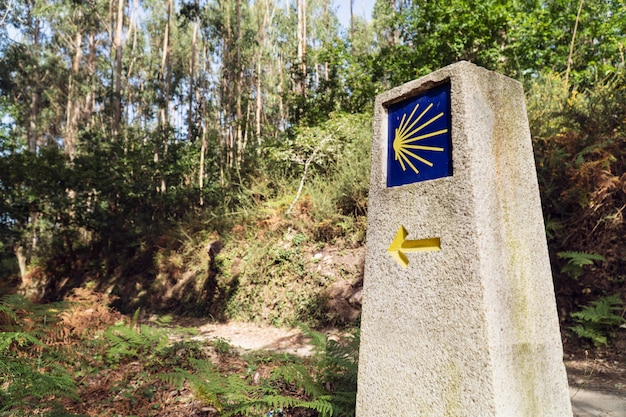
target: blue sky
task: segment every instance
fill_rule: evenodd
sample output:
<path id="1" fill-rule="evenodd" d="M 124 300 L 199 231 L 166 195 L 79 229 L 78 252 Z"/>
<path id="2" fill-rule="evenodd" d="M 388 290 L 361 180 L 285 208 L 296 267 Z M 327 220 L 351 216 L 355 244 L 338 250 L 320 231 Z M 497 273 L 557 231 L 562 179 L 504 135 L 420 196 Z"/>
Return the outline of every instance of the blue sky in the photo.
<path id="1" fill-rule="evenodd" d="M 353 11 L 355 16 L 364 16 L 368 22 L 371 20 L 371 16 L 375 0 L 353 0 Z M 334 0 L 334 4 L 337 9 L 337 15 L 342 25 L 347 28 L 349 26 L 350 18 L 350 0 Z"/>

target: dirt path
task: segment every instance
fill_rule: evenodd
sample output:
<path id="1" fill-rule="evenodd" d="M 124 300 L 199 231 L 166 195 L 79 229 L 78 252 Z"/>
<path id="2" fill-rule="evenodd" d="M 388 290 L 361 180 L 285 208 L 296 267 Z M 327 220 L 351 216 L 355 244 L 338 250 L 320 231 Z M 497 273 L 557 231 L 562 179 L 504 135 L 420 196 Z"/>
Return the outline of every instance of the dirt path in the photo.
<path id="1" fill-rule="evenodd" d="M 313 350 L 302 330 L 298 329 L 279 328 L 251 323 L 234 322 L 222 323 L 215 323 L 205 319 L 181 318 L 174 322 L 178 326 L 197 329 L 199 333 L 191 338 L 195 340 L 204 340 L 223 339 L 236 349 L 243 352 L 254 350 L 268 350 L 280 353 L 287 353 L 302 356 L 309 356 L 313 354 Z M 322 332 L 330 338 L 336 339 L 343 335 L 341 331 L 334 329 Z"/>
<path id="2" fill-rule="evenodd" d="M 226 340 L 234 347 L 241 350 L 269 350 L 282 353 L 288 353 L 303 356 L 308 356 L 312 354 L 312 350 L 302 332 L 298 329 L 286 329 L 271 327 L 266 327 L 248 323 L 237 323 L 221 324 L 207 323 L 197 327 L 200 332 L 194 339 L 213 339 L 217 338 Z"/>
<path id="3" fill-rule="evenodd" d="M 610 361 L 582 359 L 570 359 L 565 362 L 567 368 L 574 413 L 574 417 L 626 417 L 626 365 L 620 361 Z M 223 339 L 235 348 L 241 352 L 252 350 L 269 350 L 277 352 L 307 356 L 312 354 L 312 350 L 301 330 L 280 328 L 265 326 L 249 323 L 214 323 L 201 319 L 180 319 L 177 324 L 184 327 L 196 328 L 199 332 L 193 339 L 202 340 Z M 334 330 L 326 332 L 330 337 L 338 337 L 341 332 Z"/>

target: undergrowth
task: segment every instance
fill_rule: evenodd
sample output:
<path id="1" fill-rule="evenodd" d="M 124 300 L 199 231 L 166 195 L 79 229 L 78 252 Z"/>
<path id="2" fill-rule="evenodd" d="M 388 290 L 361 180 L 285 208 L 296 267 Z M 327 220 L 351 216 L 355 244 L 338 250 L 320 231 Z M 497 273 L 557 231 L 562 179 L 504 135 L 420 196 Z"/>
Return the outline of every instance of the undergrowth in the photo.
<path id="1" fill-rule="evenodd" d="M 610 340 L 615 338 L 620 325 L 626 323 L 624 316 L 626 311 L 623 303 L 619 295 L 615 294 L 610 296 L 606 296 L 592 302 L 582 308 L 583 309 L 571 314 L 577 324 L 569 328 L 579 337 L 591 340 L 596 347 L 607 346 Z"/>
<path id="2" fill-rule="evenodd" d="M 0 415 L 13 416 L 42 415 L 48 417 L 130 415 L 146 417 L 179 409 L 175 415 L 186 415 L 193 409 L 209 410 L 209 416 L 263 416 L 267 415 L 354 416 L 358 348 L 358 332 L 339 341 L 330 340 L 321 333 L 305 329 L 315 353 L 310 359 L 258 351 L 241 357 L 225 339 L 190 340 L 191 330 L 171 325 L 167 317 L 145 322 L 140 321 L 140 311 L 128 319 L 112 311 L 107 319 L 104 306 L 75 302 L 67 304 L 36 305 L 19 296 L 4 296 L 0 302 L 0 321 L 3 331 L 0 336 Z M 90 329 L 79 329 L 77 319 L 93 312 L 99 318 Z M 83 291 L 78 299 L 102 300 L 102 296 Z"/>
<path id="3" fill-rule="evenodd" d="M 52 347 L 59 329 L 57 325 L 59 312 L 64 307 L 60 304 L 38 305 L 30 302 L 20 295 L 5 295 L 0 300 L 0 415 L 12 416 L 31 415 L 36 412 L 41 412 L 48 416 L 69 416 L 56 399 L 61 398 L 78 398 L 76 385 L 68 369 L 57 363 L 66 352 Z"/>
<path id="4" fill-rule="evenodd" d="M 626 208 L 626 133 L 624 129 L 626 118 L 626 73 L 622 69 L 608 77 L 597 81 L 593 88 L 573 91 L 559 74 L 543 74 L 531 83 L 527 91 L 528 113 L 532 135 L 549 247 L 551 256 L 557 299 L 564 327 L 573 327 L 577 335 L 593 340 L 596 345 L 602 345 L 614 338 L 609 327 L 598 326 L 591 321 L 583 320 L 592 309 L 605 304 L 607 294 L 624 294 L 626 290 L 626 247 L 623 243 L 626 227 L 624 212 Z"/>

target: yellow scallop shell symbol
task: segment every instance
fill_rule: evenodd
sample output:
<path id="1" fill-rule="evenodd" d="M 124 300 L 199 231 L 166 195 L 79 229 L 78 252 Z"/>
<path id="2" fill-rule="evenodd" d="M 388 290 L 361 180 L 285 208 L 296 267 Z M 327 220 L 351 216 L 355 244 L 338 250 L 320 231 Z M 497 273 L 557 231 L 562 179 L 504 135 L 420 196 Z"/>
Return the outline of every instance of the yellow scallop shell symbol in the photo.
<path id="1" fill-rule="evenodd" d="M 418 103 L 409 116 L 405 112 L 399 126 L 395 130 L 395 135 L 393 143 L 393 147 L 395 154 L 395 160 L 398 160 L 403 171 L 406 171 L 406 164 L 417 174 L 420 172 L 411 159 L 418 161 L 432 168 L 433 163 L 422 156 L 418 155 L 415 151 L 430 151 L 443 152 L 444 148 L 440 147 L 420 145 L 414 144 L 418 141 L 435 136 L 447 133 L 449 129 L 443 129 L 432 132 L 422 134 L 418 134 L 429 125 L 443 116 L 443 112 L 436 115 L 426 121 L 417 127 L 415 127 L 418 123 L 432 107 L 432 102 L 415 119 L 414 117 L 419 105 Z"/>

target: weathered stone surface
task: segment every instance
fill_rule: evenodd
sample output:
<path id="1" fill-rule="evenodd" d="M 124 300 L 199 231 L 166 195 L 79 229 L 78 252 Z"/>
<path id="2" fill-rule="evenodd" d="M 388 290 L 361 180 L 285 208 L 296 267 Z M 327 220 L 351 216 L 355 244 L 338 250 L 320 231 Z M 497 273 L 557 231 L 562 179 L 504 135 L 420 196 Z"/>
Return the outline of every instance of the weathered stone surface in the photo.
<path id="1" fill-rule="evenodd" d="M 375 105 L 371 184 L 369 196 L 367 244 L 364 284 L 357 408 L 357 417 L 401 416 L 534 417 L 561 417 L 572 416 L 546 241 L 522 85 L 517 82 L 466 62 L 461 62 L 377 96 Z M 387 106 L 450 82 L 452 159 L 453 176 L 390 188 L 386 186 L 387 142 Z M 408 231 L 408 239 L 440 238 L 441 250 L 408 254 L 409 266 L 403 269 L 386 251 L 401 225 Z"/>

